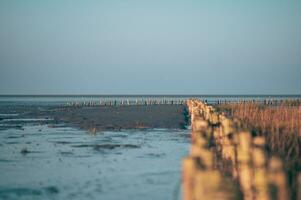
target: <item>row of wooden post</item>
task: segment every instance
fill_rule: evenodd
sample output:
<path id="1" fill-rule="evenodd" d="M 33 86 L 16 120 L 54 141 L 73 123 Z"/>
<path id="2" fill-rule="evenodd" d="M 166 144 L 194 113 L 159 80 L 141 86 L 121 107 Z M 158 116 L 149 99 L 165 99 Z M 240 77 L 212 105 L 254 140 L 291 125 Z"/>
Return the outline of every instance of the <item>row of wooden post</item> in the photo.
<path id="1" fill-rule="evenodd" d="M 279 158 L 275 157 L 268 158 L 265 151 L 265 139 L 259 136 L 253 137 L 248 130 L 244 130 L 241 121 L 234 119 L 230 119 L 223 114 L 216 112 L 214 108 L 199 100 L 188 100 L 187 103 L 191 120 L 191 137 L 192 141 L 190 155 L 183 160 L 183 196 L 184 200 L 230 199 L 259 200 L 285 200 L 289 198 L 287 187 L 286 178 L 283 168 L 283 163 Z"/>
<path id="2" fill-rule="evenodd" d="M 168 105 L 181 105 L 185 104 L 185 100 L 180 100 L 176 99 L 172 100 L 168 99 L 140 99 L 132 100 L 126 99 L 124 100 L 105 100 L 93 101 L 73 102 L 69 102 L 68 101 L 67 106 L 118 106 L 137 105 L 163 105 L 161 104 Z"/>
<path id="3" fill-rule="evenodd" d="M 69 102 L 68 101 L 67 106 L 97 106 L 101 105 L 108 106 L 115 106 L 136 105 L 158 105 L 162 104 L 173 105 L 181 105 L 185 104 L 186 100 L 184 99 L 165 99 L 159 98 L 161 99 L 119 99 L 113 100 L 105 99 L 101 99 L 98 101 L 83 101 Z M 211 100 L 210 102 L 214 104 L 223 104 L 232 103 L 249 102 L 258 103 L 266 105 L 280 105 L 284 103 L 288 105 L 300 105 L 301 101 L 300 99 L 282 100 L 283 99 L 276 100 L 278 99 L 251 99 L 247 100 L 241 99 L 233 99 L 229 100 L 225 99 L 217 99 L 215 100 Z M 204 98 L 203 102 L 208 102 L 208 100 Z"/>

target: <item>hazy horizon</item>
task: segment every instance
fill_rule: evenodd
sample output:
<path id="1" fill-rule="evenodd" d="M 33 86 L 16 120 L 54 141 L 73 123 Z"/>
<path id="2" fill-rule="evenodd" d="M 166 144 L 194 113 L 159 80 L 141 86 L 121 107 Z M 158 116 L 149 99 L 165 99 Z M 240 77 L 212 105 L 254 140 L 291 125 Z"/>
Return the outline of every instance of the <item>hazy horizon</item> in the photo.
<path id="1" fill-rule="evenodd" d="M 189 95 L 194 94 L 255 95 L 301 94 L 301 2 L 293 0 L 287 1 L 257 0 L 249 2 L 237 1 L 227 2 L 223 1 L 169 0 L 162 1 L 108 0 L 75 1 L 67 0 L 40 1 L 36 0 L 1 0 L 0 8 L 0 95 L 39 95 L 90 94 L 109 95 L 126 94 L 135 95 L 146 94 L 165 95 L 176 94 Z"/>

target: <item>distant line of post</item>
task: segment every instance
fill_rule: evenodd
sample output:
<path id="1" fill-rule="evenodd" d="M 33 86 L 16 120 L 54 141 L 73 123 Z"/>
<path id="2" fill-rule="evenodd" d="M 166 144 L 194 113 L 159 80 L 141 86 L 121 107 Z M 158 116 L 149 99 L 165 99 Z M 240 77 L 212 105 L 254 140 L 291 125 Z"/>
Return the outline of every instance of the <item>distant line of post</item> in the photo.
<path id="1" fill-rule="evenodd" d="M 119 106 L 140 105 L 182 105 L 186 104 L 187 99 L 114 99 L 109 99 L 111 100 L 105 99 L 101 99 L 97 101 L 93 100 L 87 101 L 85 101 L 68 102 L 66 106 Z M 199 99 L 201 100 L 205 103 L 214 104 L 218 104 L 239 103 L 251 103 L 249 102 L 256 103 L 266 105 L 271 105 L 276 106 L 284 104 L 289 105 L 300 105 L 301 103 L 301 99 L 213 99 L 215 100 Z"/>
<path id="2" fill-rule="evenodd" d="M 128 100 L 130 99 L 120 100 L 102 100 L 104 99 L 97 101 L 85 101 L 69 102 L 68 101 L 67 106 L 121 106 L 140 105 L 182 105 L 186 104 L 186 100 L 182 99 L 181 100 L 177 99 L 138 99 L 132 100 L 134 99 Z"/>

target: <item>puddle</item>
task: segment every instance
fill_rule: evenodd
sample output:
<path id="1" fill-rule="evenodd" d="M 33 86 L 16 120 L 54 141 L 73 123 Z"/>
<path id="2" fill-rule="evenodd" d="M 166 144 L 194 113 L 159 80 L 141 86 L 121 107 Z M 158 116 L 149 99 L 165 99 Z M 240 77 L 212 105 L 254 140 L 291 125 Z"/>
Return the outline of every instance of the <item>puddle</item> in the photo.
<path id="1" fill-rule="evenodd" d="M 71 147 L 82 148 L 87 148 L 91 147 L 95 150 L 106 149 L 112 149 L 119 148 L 123 149 L 128 148 L 140 148 L 140 146 L 131 144 L 83 144 L 81 145 L 74 145 Z"/>
<path id="2" fill-rule="evenodd" d="M 32 122 L 47 121 L 53 121 L 53 119 L 48 119 L 32 118 L 14 118 L 10 119 L 2 119 L 2 123 L 5 122 Z"/>
<path id="3" fill-rule="evenodd" d="M 54 194 L 55 194 L 59 193 L 59 189 L 54 186 L 49 186 L 49 187 L 37 189 L 25 188 L 16 188 L 0 189 L 0 198 L 7 199 L 26 198 L 35 198 L 39 196 L 51 196 Z"/>
<path id="4" fill-rule="evenodd" d="M 0 117 L 15 117 L 19 115 L 19 114 L 3 113 L 0 113 Z"/>

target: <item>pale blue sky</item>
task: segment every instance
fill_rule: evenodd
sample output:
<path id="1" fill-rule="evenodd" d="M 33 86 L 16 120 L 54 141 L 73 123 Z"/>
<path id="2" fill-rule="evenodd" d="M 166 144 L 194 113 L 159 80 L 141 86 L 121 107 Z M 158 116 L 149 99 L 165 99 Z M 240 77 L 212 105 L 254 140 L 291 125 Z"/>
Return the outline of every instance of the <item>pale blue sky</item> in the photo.
<path id="1" fill-rule="evenodd" d="M 288 0 L 284 1 L 270 0 L 235 1 L 195 0 L 169 1 L 165 0 L 86 0 L 0 0 L 0 94 L 301 94 L 301 0 Z"/>

